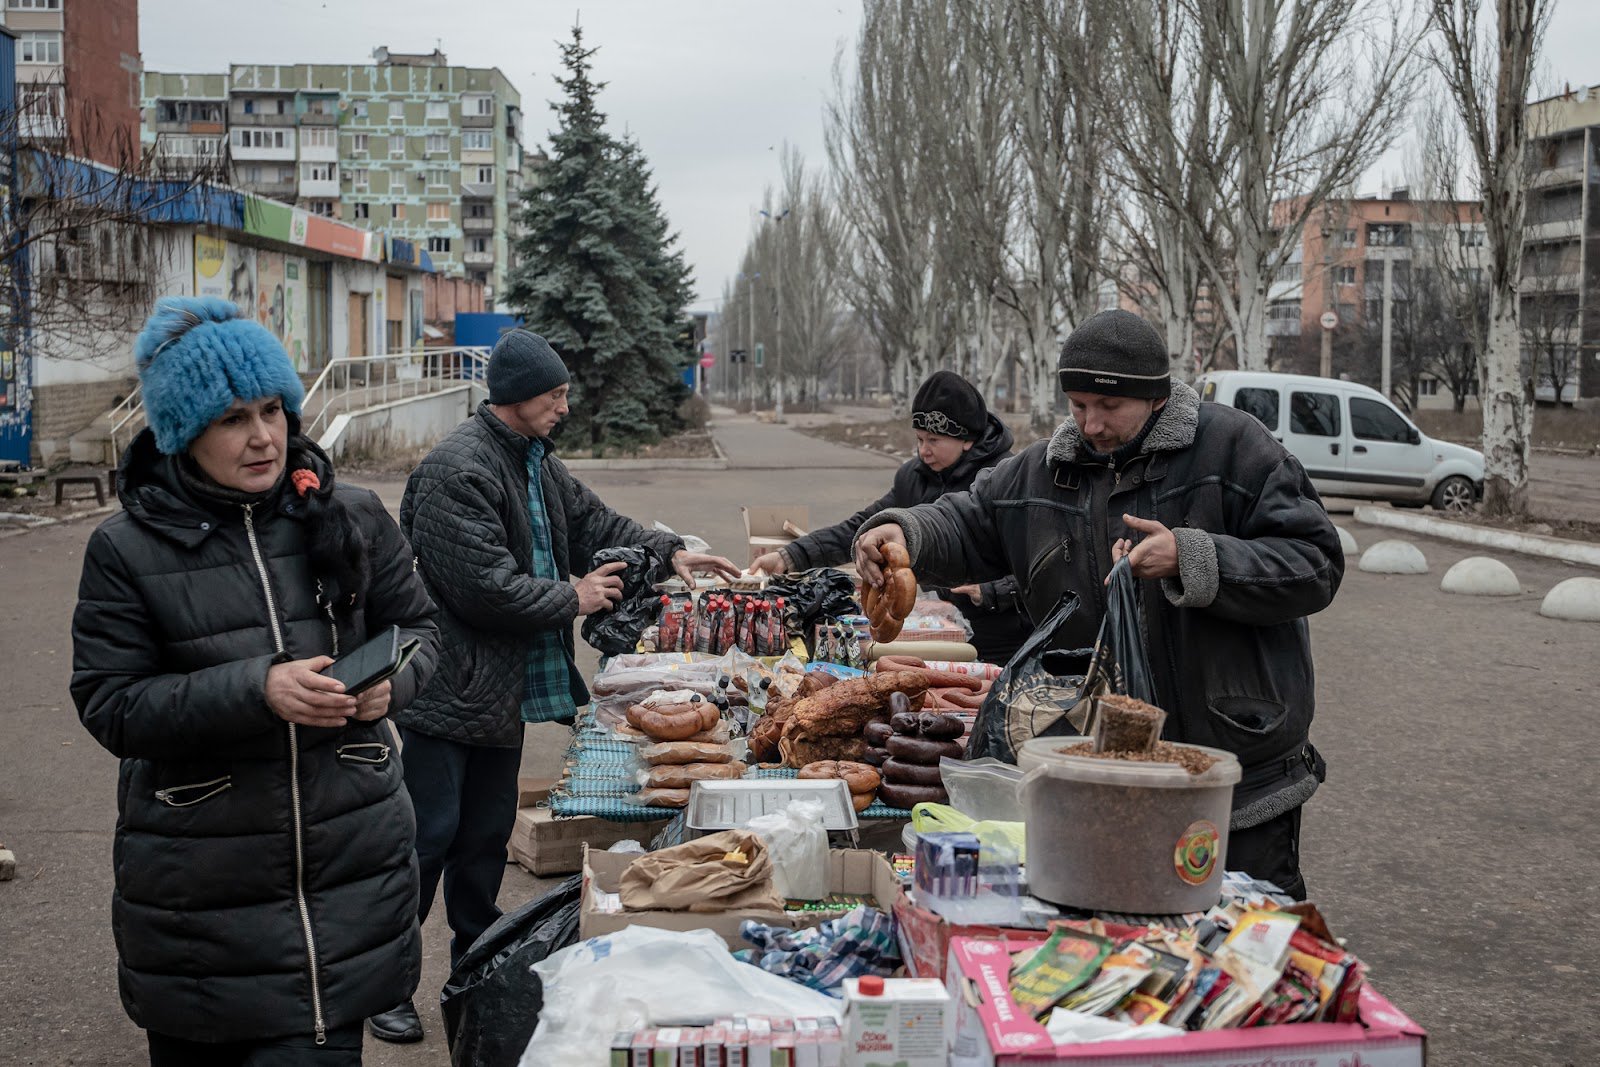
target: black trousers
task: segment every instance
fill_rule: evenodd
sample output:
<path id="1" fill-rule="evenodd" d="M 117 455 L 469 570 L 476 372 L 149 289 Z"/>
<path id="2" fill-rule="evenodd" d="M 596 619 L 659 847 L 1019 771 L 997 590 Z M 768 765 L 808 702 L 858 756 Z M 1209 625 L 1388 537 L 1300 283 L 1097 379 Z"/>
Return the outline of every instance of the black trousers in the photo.
<path id="1" fill-rule="evenodd" d="M 442 876 L 446 916 L 453 935 L 451 945 L 451 969 L 479 937 L 502 914 L 496 903 L 507 859 L 507 846 L 516 818 L 521 748 L 476 747 L 401 728 L 402 760 L 406 785 L 415 809 L 417 824 L 416 850 L 420 876 L 419 923 L 426 920 Z"/>
<path id="2" fill-rule="evenodd" d="M 257 1041 L 217 1043 L 196 1042 L 147 1030 L 151 1067 L 298 1067 L 305 1064 L 314 1067 L 361 1067 L 363 1031 L 361 1022 L 327 1030 L 325 1044 L 318 1046 L 312 1034 Z"/>
<path id="3" fill-rule="evenodd" d="M 1295 809 L 1257 826 L 1230 832 L 1226 861 L 1228 870 L 1242 871 L 1262 880 L 1273 882 L 1297 900 L 1307 899 L 1306 887 L 1300 868 L 1300 848 L 1301 808 Z"/>

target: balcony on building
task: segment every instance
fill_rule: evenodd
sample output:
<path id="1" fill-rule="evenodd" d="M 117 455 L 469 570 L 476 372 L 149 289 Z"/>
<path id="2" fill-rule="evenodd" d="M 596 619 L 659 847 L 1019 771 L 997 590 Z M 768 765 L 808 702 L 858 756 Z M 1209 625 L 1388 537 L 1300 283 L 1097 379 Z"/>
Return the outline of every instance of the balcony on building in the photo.
<path id="1" fill-rule="evenodd" d="M 252 162 L 263 161 L 292 162 L 296 160 L 296 139 L 293 130 L 282 130 L 247 127 L 234 129 L 230 136 L 230 152 L 233 160 Z"/>
<path id="2" fill-rule="evenodd" d="M 236 93 L 230 98 L 229 121 L 232 126 L 268 126 L 273 127 L 294 126 L 297 120 L 294 104 L 294 94 L 290 91 L 275 93 L 253 90 L 247 93 Z"/>
<path id="3" fill-rule="evenodd" d="M 300 126 L 336 126 L 339 118 L 339 93 L 335 91 L 314 91 L 306 90 L 297 95 L 296 108 Z"/>
<path id="4" fill-rule="evenodd" d="M 462 128 L 491 128 L 495 125 L 496 107 L 494 98 L 491 94 L 477 93 L 469 93 L 462 96 L 461 124 Z"/>
<path id="5" fill-rule="evenodd" d="M 226 129 L 227 101 L 219 100 L 160 99 L 155 102 L 156 113 L 155 130 L 157 134 L 223 134 Z"/>
<path id="6" fill-rule="evenodd" d="M 461 259 L 464 266 L 469 269 L 488 269 L 493 267 L 495 260 L 495 255 L 492 250 L 482 251 L 473 251 L 469 250 L 462 253 Z"/>
<path id="7" fill-rule="evenodd" d="M 491 216 L 476 217 L 469 214 L 463 216 L 461 221 L 463 232 L 467 234 L 493 234 L 495 227 L 495 219 Z"/>
<path id="8" fill-rule="evenodd" d="M 492 200 L 495 196 L 495 182 L 481 182 L 462 180 L 461 185 L 461 195 L 464 200 Z"/>
<path id="9" fill-rule="evenodd" d="M 275 199 L 293 201 L 297 195 L 300 184 L 292 177 L 288 178 L 266 179 L 252 181 L 235 177 L 235 184 L 246 192 Z"/>
<path id="10" fill-rule="evenodd" d="M 1558 242 L 1575 241 L 1580 238 L 1582 231 L 1582 220 L 1576 217 L 1568 219 L 1532 222 L 1525 228 L 1525 240 L 1529 242 Z"/>
<path id="11" fill-rule="evenodd" d="M 310 200 L 337 199 L 340 195 L 340 183 L 336 172 L 332 178 L 312 178 L 302 175 L 298 184 L 298 193 L 300 198 Z"/>
<path id="12" fill-rule="evenodd" d="M 1535 170 L 1529 180 L 1529 188 L 1535 190 L 1549 189 L 1570 186 L 1582 186 L 1584 179 L 1584 169 L 1580 162 L 1568 165 L 1558 165 Z"/>

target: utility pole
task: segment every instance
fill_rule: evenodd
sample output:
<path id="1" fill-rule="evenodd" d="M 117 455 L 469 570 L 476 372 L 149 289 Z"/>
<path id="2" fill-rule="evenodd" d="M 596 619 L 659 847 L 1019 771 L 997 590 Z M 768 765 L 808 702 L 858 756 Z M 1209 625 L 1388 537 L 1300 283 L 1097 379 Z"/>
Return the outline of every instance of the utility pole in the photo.
<path id="1" fill-rule="evenodd" d="M 1323 224 L 1321 231 L 1323 246 L 1323 270 L 1322 275 L 1324 312 L 1320 342 L 1320 375 L 1324 378 L 1332 378 L 1332 330 L 1326 326 L 1326 314 L 1335 313 L 1334 298 L 1334 278 L 1332 272 L 1332 240 L 1333 232 L 1325 204 Z"/>
<path id="2" fill-rule="evenodd" d="M 756 290 L 755 281 L 761 276 L 757 273 L 748 278 L 749 283 L 748 340 L 746 360 L 752 359 L 756 350 L 755 327 L 756 297 Z M 756 407 L 755 399 L 756 385 L 756 379 L 752 374 L 752 386 L 751 393 L 753 414 Z"/>
<path id="3" fill-rule="evenodd" d="M 1385 251 L 1384 260 L 1382 303 L 1381 381 L 1381 391 L 1385 399 L 1391 398 L 1392 360 L 1392 301 L 1393 253 L 1391 249 Z"/>

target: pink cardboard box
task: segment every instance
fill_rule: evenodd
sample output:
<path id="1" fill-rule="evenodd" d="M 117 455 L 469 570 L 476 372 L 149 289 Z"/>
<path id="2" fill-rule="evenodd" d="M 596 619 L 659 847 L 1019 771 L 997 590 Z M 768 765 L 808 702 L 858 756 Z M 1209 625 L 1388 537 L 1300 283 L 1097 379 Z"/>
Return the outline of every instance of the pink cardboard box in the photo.
<path id="1" fill-rule="evenodd" d="M 1174 1067 L 1372 1067 L 1423 1067 L 1427 1038 L 1424 1030 L 1368 985 L 1361 992 L 1358 1023 L 1307 1023 L 1187 1034 L 1170 1038 L 1056 1046 L 1044 1028 L 1018 1007 L 1009 994 L 1010 954 L 1028 948 L 1029 942 L 952 937 L 946 981 L 956 1007 L 957 1020 L 952 1067 Z"/>

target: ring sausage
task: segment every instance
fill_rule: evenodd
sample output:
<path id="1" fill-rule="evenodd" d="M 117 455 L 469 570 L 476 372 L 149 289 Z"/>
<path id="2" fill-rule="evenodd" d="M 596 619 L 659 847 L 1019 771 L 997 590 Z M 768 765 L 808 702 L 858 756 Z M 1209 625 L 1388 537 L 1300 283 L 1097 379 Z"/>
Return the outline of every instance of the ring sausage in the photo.
<path id="1" fill-rule="evenodd" d="M 879 768 L 890 758 L 886 748 L 871 746 L 866 749 L 862 756 L 862 761 Z"/>
<path id="2" fill-rule="evenodd" d="M 892 784 L 942 787 L 942 779 L 938 765 L 928 766 L 905 763 L 890 757 L 883 766 L 883 781 Z"/>
<path id="3" fill-rule="evenodd" d="M 920 731 L 919 713 L 908 711 L 896 712 L 890 720 L 891 733 L 906 736 L 917 736 Z"/>
<path id="4" fill-rule="evenodd" d="M 898 735 L 889 738 L 886 746 L 891 756 L 900 761 L 927 766 L 936 766 L 941 758 L 962 759 L 964 751 L 956 741 L 937 741 L 916 737 Z"/>
<path id="5" fill-rule="evenodd" d="M 863 730 L 863 737 L 871 745 L 882 747 L 893 732 L 893 728 L 886 722 L 875 721 L 867 723 Z"/>
<path id="6" fill-rule="evenodd" d="M 918 725 L 921 736 L 930 740 L 941 741 L 953 740 L 962 736 L 965 731 L 965 724 L 958 718 L 952 715 L 947 715 L 930 712 L 921 712 L 918 717 Z"/>
<path id="7" fill-rule="evenodd" d="M 927 786 L 903 785 L 886 782 L 879 788 L 878 797 L 885 805 L 899 809 L 909 809 L 920 803 L 946 803 L 949 796 L 943 788 Z"/>
<path id="8" fill-rule="evenodd" d="M 665 706 L 657 708 L 642 708 L 638 716 L 638 727 L 654 739 L 664 741 L 675 741 L 684 740 L 715 725 L 715 714 L 711 722 L 705 722 L 700 707 L 689 705 L 679 706 Z"/>

